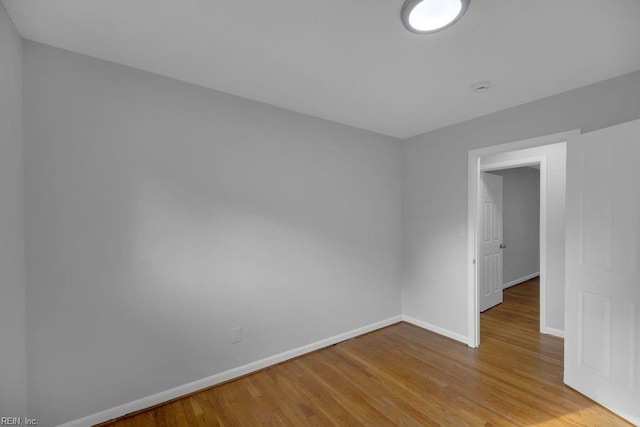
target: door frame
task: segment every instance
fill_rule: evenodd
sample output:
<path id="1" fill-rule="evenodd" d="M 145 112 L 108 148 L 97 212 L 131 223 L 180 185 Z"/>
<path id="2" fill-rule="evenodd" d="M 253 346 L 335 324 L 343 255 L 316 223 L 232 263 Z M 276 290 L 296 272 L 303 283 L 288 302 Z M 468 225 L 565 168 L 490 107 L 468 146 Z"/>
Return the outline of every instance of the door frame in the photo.
<path id="1" fill-rule="evenodd" d="M 481 158 L 489 155 L 506 153 L 553 144 L 567 142 L 569 138 L 581 134 L 580 128 L 569 131 L 471 150 L 468 153 L 468 267 L 467 271 L 468 293 L 468 346 L 474 348 L 480 345 L 480 324 L 479 301 L 477 253 L 479 255 L 479 235 L 481 183 L 480 173 L 484 171 L 504 169 L 541 163 L 540 174 L 541 178 L 540 189 L 540 273 L 541 277 L 540 292 L 540 332 L 549 333 L 546 323 L 546 253 L 547 249 L 546 228 L 547 179 L 546 175 L 547 161 L 546 156 L 522 156 L 503 162 L 481 165 Z"/>

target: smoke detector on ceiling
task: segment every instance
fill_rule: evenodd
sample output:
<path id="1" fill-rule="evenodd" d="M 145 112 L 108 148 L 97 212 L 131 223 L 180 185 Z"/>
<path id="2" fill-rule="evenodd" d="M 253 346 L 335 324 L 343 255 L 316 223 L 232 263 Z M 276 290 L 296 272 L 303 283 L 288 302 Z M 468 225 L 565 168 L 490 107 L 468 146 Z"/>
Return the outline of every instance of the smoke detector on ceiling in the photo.
<path id="1" fill-rule="evenodd" d="M 488 81 L 484 81 L 476 83 L 471 87 L 471 90 L 475 93 L 484 93 L 489 91 L 492 87 L 492 83 Z"/>

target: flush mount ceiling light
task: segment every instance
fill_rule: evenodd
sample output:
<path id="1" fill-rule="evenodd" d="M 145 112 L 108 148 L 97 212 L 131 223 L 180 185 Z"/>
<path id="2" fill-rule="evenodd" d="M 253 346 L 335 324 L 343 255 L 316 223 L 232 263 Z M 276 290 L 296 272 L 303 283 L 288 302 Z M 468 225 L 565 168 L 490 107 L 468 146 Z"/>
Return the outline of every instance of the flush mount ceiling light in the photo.
<path id="1" fill-rule="evenodd" d="M 406 0 L 401 9 L 401 19 L 403 24 L 409 31 L 420 34 L 427 34 L 443 30 L 449 27 L 459 20 L 464 14 L 469 6 L 470 0 Z"/>

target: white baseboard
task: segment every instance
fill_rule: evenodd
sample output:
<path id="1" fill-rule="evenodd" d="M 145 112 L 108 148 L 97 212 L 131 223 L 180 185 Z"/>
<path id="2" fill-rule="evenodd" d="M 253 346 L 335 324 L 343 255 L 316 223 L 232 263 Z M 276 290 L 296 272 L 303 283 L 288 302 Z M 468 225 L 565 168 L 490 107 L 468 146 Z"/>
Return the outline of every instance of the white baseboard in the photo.
<path id="1" fill-rule="evenodd" d="M 467 337 L 457 333 L 434 325 L 427 322 L 423 321 L 417 319 L 406 315 L 402 315 L 402 320 L 406 322 L 427 330 L 431 331 L 444 336 L 466 344 L 468 344 L 468 339 Z"/>
<path id="2" fill-rule="evenodd" d="M 403 316 L 399 315 L 377 322 L 340 334 L 300 347 L 238 367 L 149 396 L 60 425 L 59 427 L 85 427 L 114 419 L 133 412 L 139 411 L 170 400 L 234 379 L 288 360 L 346 340 L 403 321 Z"/>
<path id="3" fill-rule="evenodd" d="M 555 328 L 546 327 L 544 331 L 542 331 L 542 333 L 552 335 L 557 337 L 564 338 L 564 330 L 555 329 Z"/>
<path id="4" fill-rule="evenodd" d="M 534 272 L 536 273 L 533 273 L 515 280 L 504 284 L 502 289 L 505 289 L 511 287 L 529 280 L 539 276 L 541 274 L 538 272 Z"/>

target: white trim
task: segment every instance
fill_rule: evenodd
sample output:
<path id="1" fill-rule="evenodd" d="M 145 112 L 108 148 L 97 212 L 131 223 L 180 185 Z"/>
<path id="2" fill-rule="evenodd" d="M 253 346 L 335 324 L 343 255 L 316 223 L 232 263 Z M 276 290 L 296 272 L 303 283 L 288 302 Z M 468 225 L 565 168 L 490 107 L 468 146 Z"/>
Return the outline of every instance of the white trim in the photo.
<path id="1" fill-rule="evenodd" d="M 548 188 L 547 177 L 547 159 L 545 155 L 545 160 L 540 165 L 540 186 L 539 191 L 540 195 L 539 218 L 539 248 L 540 252 L 539 257 L 539 270 L 540 275 L 539 286 L 539 322 L 540 332 L 544 332 L 547 327 L 547 237 L 547 192 Z"/>
<path id="2" fill-rule="evenodd" d="M 542 333 L 555 336 L 557 337 L 564 338 L 564 330 L 561 330 L 553 328 L 547 327 Z"/>
<path id="3" fill-rule="evenodd" d="M 468 154 L 468 239 L 467 251 L 468 267 L 467 272 L 468 294 L 468 327 L 469 347 L 476 348 L 480 342 L 479 329 L 480 321 L 479 317 L 477 284 L 477 271 L 476 258 L 478 237 L 477 233 L 480 177 L 480 161 L 483 156 L 527 149 L 556 143 L 565 142 L 571 137 L 581 134 L 580 129 L 503 144 L 470 150 Z M 541 183 L 544 176 L 544 188 L 541 187 L 541 195 L 546 201 L 546 171 L 541 166 Z M 546 248 L 546 235 L 539 245 Z M 541 258 L 541 282 L 546 271 L 543 271 Z M 541 217 L 541 228 L 543 224 L 542 216 L 547 217 L 545 211 Z M 541 311 L 541 322 L 546 319 L 546 311 L 543 319 Z M 544 223 L 546 228 L 546 217 Z"/>
<path id="4" fill-rule="evenodd" d="M 481 163 L 481 172 L 487 172 L 522 167 L 537 165 L 540 165 L 542 160 L 547 156 L 534 156 L 532 157 L 521 158 L 489 163 Z M 519 151 L 518 149 L 513 151 Z M 501 154 L 500 152 L 495 154 Z"/>
<path id="5" fill-rule="evenodd" d="M 479 331 L 477 327 L 479 324 L 479 310 L 476 285 L 477 278 L 476 259 L 476 243 L 477 235 L 476 230 L 478 222 L 477 215 L 477 207 L 479 206 L 480 166 L 480 155 L 473 155 L 471 150 L 468 155 L 468 210 L 467 257 L 468 267 L 467 271 L 468 293 L 468 346 L 474 348 L 479 345 Z"/>
<path id="6" fill-rule="evenodd" d="M 403 316 L 399 315 L 377 322 L 343 333 L 269 357 L 198 380 L 149 396 L 69 422 L 60 425 L 59 427 L 83 427 L 104 422 L 138 411 L 142 410 L 167 401 L 234 379 L 271 366 L 335 344 L 394 324 L 403 320 Z"/>
<path id="7" fill-rule="evenodd" d="M 434 325 L 427 322 L 423 321 L 417 319 L 406 315 L 402 315 L 402 320 L 406 322 L 419 327 L 452 339 L 463 343 L 468 345 L 468 339 L 467 337 L 457 333 Z"/>
<path id="8" fill-rule="evenodd" d="M 540 272 L 536 272 L 522 277 L 510 282 L 503 284 L 503 289 L 507 289 L 508 288 L 527 281 L 539 276 L 540 276 Z"/>

